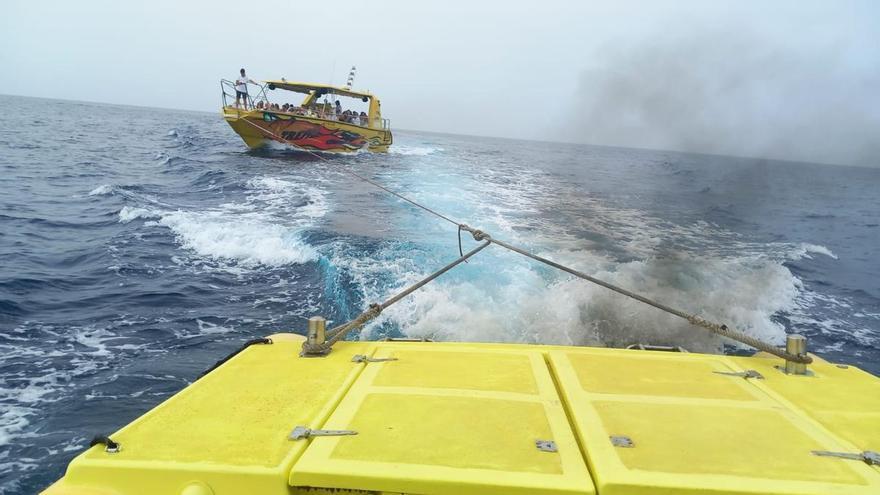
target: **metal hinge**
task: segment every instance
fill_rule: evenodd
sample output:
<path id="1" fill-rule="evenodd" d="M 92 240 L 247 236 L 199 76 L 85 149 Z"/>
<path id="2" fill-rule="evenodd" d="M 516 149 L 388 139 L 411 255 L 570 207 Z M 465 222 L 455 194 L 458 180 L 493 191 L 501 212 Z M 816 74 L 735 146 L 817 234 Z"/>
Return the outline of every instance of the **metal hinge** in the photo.
<path id="1" fill-rule="evenodd" d="M 616 447 L 628 448 L 632 448 L 635 446 L 634 443 L 630 437 L 621 435 L 615 436 L 610 436 L 611 443 Z"/>
<path id="2" fill-rule="evenodd" d="M 535 440 L 535 444 L 538 450 L 546 452 L 557 452 L 558 450 L 557 446 L 554 441 L 550 440 L 542 440 L 538 439 L 540 440 Z"/>
<path id="3" fill-rule="evenodd" d="M 833 451 L 812 451 L 812 454 L 819 456 L 835 457 L 839 458 L 862 461 L 869 465 L 880 465 L 880 453 L 868 450 L 861 453 L 831 452 Z"/>
<path id="4" fill-rule="evenodd" d="M 289 436 L 289 439 L 296 440 L 318 436 L 338 436 L 357 435 L 358 433 L 352 430 L 328 430 L 312 429 L 302 426 L 296 426 Z"/>
<path id="5" fill-rule="evenodd" d="M 713 371 L 713 373 L 724 375 L 741 377 L 746 379 L 753 378 L 760 379 L 764 379 L 764 376 L 756 370 L 750 370 L 739 372 Z"/>
<path id="6" fill-rule="evenodd" d="M 384 358 L 375 358 L 360 354 L 352 356 L 351 361 L 357 363 L 368 362 L 366 363 L 379 362 L 395 361 L 399 359 L 392 357 Z"/>

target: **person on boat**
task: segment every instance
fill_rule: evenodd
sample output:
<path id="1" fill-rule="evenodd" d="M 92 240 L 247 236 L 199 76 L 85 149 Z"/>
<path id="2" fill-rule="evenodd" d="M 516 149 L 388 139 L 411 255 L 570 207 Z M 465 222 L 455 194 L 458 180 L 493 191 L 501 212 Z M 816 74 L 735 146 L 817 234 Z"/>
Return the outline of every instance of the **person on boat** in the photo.
<path id="1" fill-rule="evenodd" d="M 335 104 L 335 114 L 338 119 L 342 114 L 343 113 L 340 101 L 336 99 Z"/>
<path id="2" fill-rule="evenodd" d="M 244 100 L 244 108 L 247 109 L 248 105 L 248 90 L 247 83 L 258 84 L 246 76 L 246 72 L 244 68 L 240 68 L 240 77 L 235 81 L 236 99 L 235 107 L 239 107 L 240 100 Z"/>
<path id="3" fill-rule="evenodd" d="M 367 114 L 363 111 L 361 111 L 359 117 L 361 126 L 366 126 L 367 124 L 368 118 Z"/>

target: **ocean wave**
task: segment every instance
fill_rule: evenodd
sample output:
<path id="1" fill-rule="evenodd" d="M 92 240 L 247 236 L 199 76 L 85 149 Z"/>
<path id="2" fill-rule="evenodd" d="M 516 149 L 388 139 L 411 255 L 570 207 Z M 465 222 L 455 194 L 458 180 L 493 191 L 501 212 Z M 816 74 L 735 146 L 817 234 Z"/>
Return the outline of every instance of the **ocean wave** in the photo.
<path id="1" fill-rule="evenodd" d="M 125 206 L 118 212 L 119 223 L 129 223 L 137 219 L 148 219 L 157 218 L 160 214 L 153 210 L 144 208 Z"/>
<path id="2" fill-rule="evenodd" d="M 454 279 L 434 282 L 386 310 L 378 320 L 363 331 L 362 338 L 375 338 L 389 323 L 407 336 L 449 341 L 523 342 L 549 344 L 623 346 L 636 343 L 678 345 L 694 351 L 720 352 L 726 342 L 691 326 L 687 322 L 588 282 L 555 272 L 510 255 L 481 253 Z M 794 308 L 802 285 L 785 267 L 768 260 L 721 260 L 690 258 L 670 259 L 653 258 L 622 263 L 588 252 L 576 251 L 549 255 L 553 259 L 658 301 L 729 325 L 755 337 L 781 344 L 785 333 L 784 328 L 773 316 Z M 391 278 L 398 280 L 389 288 L 359 280 L 364 303 L 381 301 L 427 274 L 424 269 L 407 273 L 412 267 L 409 261 L 395 268 L 383 259 L 364 271 L 369 274 L 383 271 L 394 274 Z"/>
<path id="3" fill-rule="evenodd" d="M 201 256 L 219 261 L 234 261 L 243 267 L 270 266 L 279 266 L 289 264 L 300 264 L 315 260 L 317 255 L 314 249 L 304 242 L 296 230 L 282 225 L 268 222 L 259 215 L 248 215 L 230 216 L 227 211 L 216 211 L 194 212 L 179 211 L 162 214 L 158 223 L 171 229 L 183 247 L 191 250 Z"/>
<path id="4" fill-rule="evenodd" d="M 325 191 L 316 186 L 299 184 L 277 177 L 263 176 L 250 179 L 245 183 L 247 194 L 244 201 L 224 203 L 214 207 L 201 210 L 187 209 L 167 210 L 162 208 L 125 206 L 118 214 L 120 223 L 128 223 L 136 219 L 155 219 L 144 226 L 161 226 L 170 229 L 181 246 L 203 260 L 211 261 L 217 268 L 234 271 L 263 266 L 275 267 L 293 264 L 301 264 L 316 260 L 318 254 L 303 238 L 303 230 L 311 226 L 330 210 Z"/>

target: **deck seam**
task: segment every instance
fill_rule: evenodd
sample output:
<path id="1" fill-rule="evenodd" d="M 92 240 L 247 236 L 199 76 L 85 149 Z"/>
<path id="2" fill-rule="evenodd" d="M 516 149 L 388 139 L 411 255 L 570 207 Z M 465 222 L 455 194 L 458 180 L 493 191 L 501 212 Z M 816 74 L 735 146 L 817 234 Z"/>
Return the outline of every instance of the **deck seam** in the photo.
<path id="1" fill-rule="evenodd" d="M 598 481 L 590 466 L 586 451 L 586 446 L 583 439 L 580 436 L 576 428 L 573 411 L 563 392 L 562 385 L 554 367 L 548 349 L 547 352 L 540 351 L 541 356 L 553 384 L 556 394 L 566 418 L 568 425 L 581 454 L 581 459 L 587 472 L 598 495 L 600 490 Z"/>

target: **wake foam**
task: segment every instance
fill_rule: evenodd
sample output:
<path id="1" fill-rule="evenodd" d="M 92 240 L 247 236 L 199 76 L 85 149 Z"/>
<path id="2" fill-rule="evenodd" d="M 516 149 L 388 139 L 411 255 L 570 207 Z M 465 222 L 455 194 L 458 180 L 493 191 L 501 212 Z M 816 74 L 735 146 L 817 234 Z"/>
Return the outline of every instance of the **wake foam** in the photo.
<path id="1" fill-rule="evenodd" d="M 170 229 L 181 246 L 195 255 L 197 264 L 203 265 L 206 261 L 216 268 L 235 271 L 263 266 L 278 266 L 306 263 L 318 259 L 318 253 L 303 240 L 303 232 L 326 214 L 330 208 L 324 191 L 317 187 L 302 185 L 276 177 L 258 177 L 246 182 L 247 195 L 242 202 L 225 203 L 213 208 L 198 210 L 179 209 L 171 211 L 158 207 L 148 208 L 124 206 L 119 213 L 119 223 L 128 223 L 138 219 L 154 219 L 144 226 L 161 226 Z"/>
<path id="2" fill-rule="evenodd" d="M 784 318 L 801 312 L 810 293 L 784 263 L 788 261 L 819 255 L 835 257 L 831 250 L 815 244 L 759 243 L 705 221 L 680 225 L 634 209 L 620 208 L 557 183 L 549 195 L 550 182 L 536 170 L 494 171 L 488 168 L 477 170 L 479 186 L 450 191 L 425 180 L 421 189 L 408 195 L 462 220 L 480 219 L 479 228 L 549 258 L 657 301 L 735 328 L 759 339 L 782 345 L 785 333 Z M 717 352 L 734 343 L 694 327 L 682 319 L 493 246 L 465 264 L 389 308 L 360 334 L 366 340 L 400 332 L 409 337 L 456 341 L 525 342 L 622 347 L 638 343 L 681 346 L 692 351 Z M 380 302 L 450 261 L 450 247 L 438 247 L 433 239 L 424 240 L 430 255 L 416 259 L 405 245 L 385 247 L 354 262 L 343 245 L 335 246 L 328 254 L 333 265 L 347 273 L 362 294 L 355 313 L 364 309 L 369 302 Z M 571 211 L 567 198 L 577 198 L 577 211 Z M 410 230 L 424 231 L 423 221 Z M 559 198 L 560 204 L 547 204 L 551 198 Z"/>
<path id="3" fill-rule="evenodd" d="M 119 221 L 117 222 L 126 224 L 138 219 L 149 219 L 158 217 L 159 213 L 146 208 L 124 206 L 118 213 Z"/>
<path id="4" fill-rule="evenodd" d="M 104 184 L 95 188 L 88 193 L 88 196 L 95 196 L 108 195 L 113 192 L 113 187 L 108 184 Z"/>
<path id="5" fill-rule="evenodd" d="M 683 320 L 585 281 L 533 266 L 510 255 L 494 253 L 481 260 L 474 259 L 464 270 L 480 272 L 467 279 L 430 284 L 382 313 L 382 317 L 362 333 L 363 338 L 375 337 L 385 323 L 391 323 L 408 337 L 450 341 L 518 342 L 575 345 L 597 345 L 619 347 L 637 343 L 680 345 L 692 351 L 719 352 L 725 342 L 691 326 Z M 656 258 L 620 263 L 586 252 L 555 253 L 550 257 L 596 277 L 672 306 L 696 313 L 710 320 L 722 322 L 756 337 L 775 343 L 783 343 L 784 327 L 773 319 L 773 314 L 793 309 L 801 285 L 784 266 L 765 260 L 661 259 Z M 381 300 L 427 274 L 421 273 L 408 276 L 392 290 L 374 291 L 367 288 L 366 301 Z"/>
<path id="6" fill-rule="evenodd" d="M 425 156 L 444 151 L 443 148 L 429 146 L 425 147 L 402 145 L 395 144 L 389 147 L 388 152 L 389 154 L 411 156 Z"/>
<path id="7" fill-rule="evenodd" d="M 246 267 L 254 267 L 259 265 L 276 266 L 297 263 L 304 263 L 316 259 L 317 254 L 312 248 L 305 244 L 296 232 L 285 226 L 265 221 L 258 215 L 230 217 L 227 211 L 214 211 L 192 212 L 179 211 L 162 214 L 158 223 L 172 230 L 182 247 L 191 250 L 200 256 L 218 261 L 233 260 Z"/>

